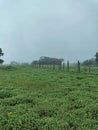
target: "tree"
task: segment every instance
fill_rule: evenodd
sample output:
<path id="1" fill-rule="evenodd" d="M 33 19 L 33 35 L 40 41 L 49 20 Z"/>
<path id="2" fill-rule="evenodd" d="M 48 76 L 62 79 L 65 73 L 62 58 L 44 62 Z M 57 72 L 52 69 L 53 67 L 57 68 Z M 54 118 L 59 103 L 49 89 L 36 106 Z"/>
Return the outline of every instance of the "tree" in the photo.
<path id="1" fill-rule="evenodd" d="M 96 52 L 95 57 L 96 57 L 95 62 L 96 60 L 96 64 L 98 67 L 98 52 Z"/>
<path id="2" fill-rule="evenodd" d="M 82 65 L 87 66 L 96 66 L 96 59 L 94 58 L 90 58 L 92 59 L 85 60 L 82 64 Z"/>
<path id="3" fill-rule="evenodd" d="M 43 57 L 40 57 L 39 61 L 38 59 L 38 64 L 47 65 L 61 65 L 64 59 L 53 58 L 49 57 L 41 56 Z"/>
<path id="4" fill-rule="evenodd" d="M 39 63 L 37 62 L 39 61 L 35 60 L 30 64 L 35 65 Z"/>
<path id="5" fill-rule="evenodd" d="M 41 56 L 39 60 L 36 60 L 31 63 L 33 65 L 57 65 L 61 66 L 63 61 L 65 60 L 63 59 L 54 58 L 43 56 Z"/>
<path id="6" fill-rule="evenodd" d="M 96 58 L 96 62 L 98 66 L 98 52 L 96 52 L 95 56 Z"/>
<path id="7" fill-rule="evenodd" d="M 0 49 L 0 57 L 4 55 L 4 52 L 3 54 L 1 47 Z M 0 63 L 1 65 L 4 61 L 5 60 L 0 59 Z"/>

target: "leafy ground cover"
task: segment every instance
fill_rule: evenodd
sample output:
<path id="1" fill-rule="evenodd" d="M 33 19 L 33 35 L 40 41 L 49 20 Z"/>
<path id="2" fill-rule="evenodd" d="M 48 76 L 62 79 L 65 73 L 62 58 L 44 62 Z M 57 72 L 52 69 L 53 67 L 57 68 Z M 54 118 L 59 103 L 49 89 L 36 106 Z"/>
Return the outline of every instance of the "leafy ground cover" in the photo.
<path id="1" fill-rule="evenodd" d="M 98 71 L 93 71 L 89 73 L 87 72 L 75 73 L 77 72 L 69 72 L 54 70 L 43 68 L 34 68 L 30 66 L 21 66 L 19 67 L 13 67 L 11 70 L 11 67 L 6 69 L 0 69 L 0 130 L 98 130 Z"/>

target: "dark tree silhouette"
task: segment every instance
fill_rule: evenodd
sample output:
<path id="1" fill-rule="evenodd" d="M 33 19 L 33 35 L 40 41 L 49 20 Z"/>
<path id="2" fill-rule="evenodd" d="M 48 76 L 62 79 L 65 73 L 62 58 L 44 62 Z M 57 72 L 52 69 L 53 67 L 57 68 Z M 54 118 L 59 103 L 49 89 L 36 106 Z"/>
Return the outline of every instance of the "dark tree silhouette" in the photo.
<path id="1" fill-rule="evenodd" d="M 98 53 L 97 51 L 95 55 L 96 59 L 96 63 L 98 66 Z"/>
<path id="2" fill-rule="evenodd" d="M 3 54 L 1 47 L 0 49 L 0 57 L 4 55 L 4 52 Z M 5 60 L 0 59 L 0 63 L 1 65 L 4 61 Z"/>

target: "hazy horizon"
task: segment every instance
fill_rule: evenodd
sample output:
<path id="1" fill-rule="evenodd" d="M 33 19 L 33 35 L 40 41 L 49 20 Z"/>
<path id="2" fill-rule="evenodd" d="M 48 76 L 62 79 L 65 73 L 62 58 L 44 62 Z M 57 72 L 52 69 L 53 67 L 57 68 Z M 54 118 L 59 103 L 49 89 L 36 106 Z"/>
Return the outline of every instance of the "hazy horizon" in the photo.
<path id="1" fill-rule="evenodd" d="M 0 57 L 2 59 L 4 59 L 5 63 L 9 63 L 12 61 L 23 62 L 27 62 L 31 63 L 34 60 L 38 59 L 42 56 L 46 56 L 60 58 L 64 58 L 66 62 L 68 60 L 71 62 L 75 62 L 78 60 L 83 61 L 87 59 L 93 58 L 96 52 L 98 52 L 98 1 L 96 0 L 57 0 L 51 1 L 53 0 L 40 0 L 19 0 L 15 1 L 11 0 L 0 0 L 0 49 L 1 47 L 4 53 L 5 53 L 3 57 Z"/>

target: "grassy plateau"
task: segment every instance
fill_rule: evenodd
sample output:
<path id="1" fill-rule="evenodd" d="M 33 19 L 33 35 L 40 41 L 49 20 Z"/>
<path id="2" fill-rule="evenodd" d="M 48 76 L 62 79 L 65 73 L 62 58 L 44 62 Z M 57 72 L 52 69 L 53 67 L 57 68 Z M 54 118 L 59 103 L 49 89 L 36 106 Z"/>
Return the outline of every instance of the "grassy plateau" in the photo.
<path id="1" fill-rule="evenodd" d="M 73 71 L 68 72 L 61 70 L 55 70 L 44 68 L 34 68 L 30 66 L 16 66 L 18 67 L 0 68 L 0 130 L 98 130 L 98 70 L 92 70 L 89 74 L 89 72 L 82 71 L 81 73 L 78 73 L 72 70 Z"/>

